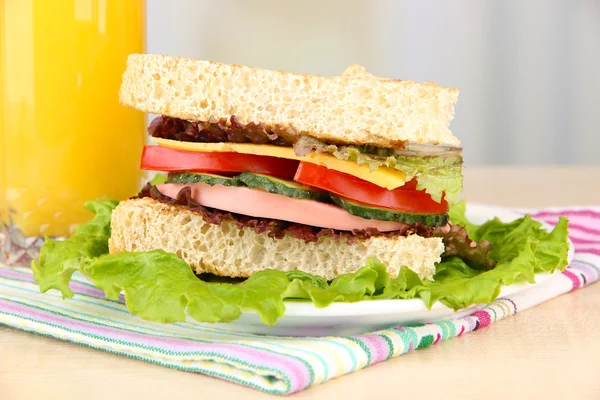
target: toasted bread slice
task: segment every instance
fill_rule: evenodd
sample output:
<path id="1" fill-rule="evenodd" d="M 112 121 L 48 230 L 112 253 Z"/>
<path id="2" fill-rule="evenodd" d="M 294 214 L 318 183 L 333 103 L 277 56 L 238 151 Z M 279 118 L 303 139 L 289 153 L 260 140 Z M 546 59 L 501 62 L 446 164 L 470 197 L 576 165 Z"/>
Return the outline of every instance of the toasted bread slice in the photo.
<path id="1" fill-rule="evenodd" d="M 147 112 L 185 119 L 207 121 L 212 118 L 221 119 L 235 115 L 241 123 L 262 122 L 269 128 L 279 125 L 327 142 L 339 143 L 366 144 L 382 147 L 400 147 L 406 142 L 458 146 L 461 142 L 448 130 L 458 96 L 458 90 L 407 81 L 375 79 L 368 76 L 351 78 L 346 76 L 328 77 L 290 73 L 236 65 L 229 65 L 183 58 L 154 55 L 133 54 L 129 56 L 120 91 L 120 99 L 123 104 Z"/>
<path id="2" fill-rule="evenodd" d="M 209 272 L 217 275 L 233 277 L 248 277 L 256 272 L 267 269 L 275 269 L 283 271 L 300 270 L 317 275 L 330 280 L 341 274 L 354 272 L 365 265 L 370 256 L 376 257 L 386 265 L 391 276 L 396 277 L 401 266 L 405 265 L 414 271 L 422 278 L 431 279 L 435 271 L 435 263 L 440 261 L 444 246 L 440 238 L 424 238 L 417 235 L 392 237 L 376 236 L 349 244 L 345 240 L 322 236 L 318 242 L 307 242 L 289 235 L 281 239 L 271 238 L 265 233 L 256 233 L 253 228 L 240 228 L 234 221 L 224 221 L 219 225 L 206 223 L 201 216 L 184 207 L 164 204 L 149 198 L 122 201 L 113 212 L 111 224 L 112 234 L 109 240 L 110 252 L 163 250 L 174 253 L 184 260 L 198 273 Z"/>

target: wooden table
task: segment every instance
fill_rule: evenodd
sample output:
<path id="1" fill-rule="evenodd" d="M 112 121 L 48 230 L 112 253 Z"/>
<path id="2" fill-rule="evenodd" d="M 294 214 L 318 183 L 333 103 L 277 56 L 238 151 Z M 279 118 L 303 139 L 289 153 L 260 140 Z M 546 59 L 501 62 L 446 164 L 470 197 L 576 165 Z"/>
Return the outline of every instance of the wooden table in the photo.
<path id="1" fill-rule="evenodd" d="M 299 399 L 428 399 L 432 398 L 457 399 L 527 398 L 532 399 L 600 399 L 600 283 L 562 296 L 470 334 L 378 364 L 365 370 L 336 379 L 293 396 Z M 130 399 L 191 398 L 228 399 L 256 399 L 270 396 L 260 392 L 197 374 L 180 372 L 0 326 L 0 399 Z M 600 204 L 600 167 L 467 167 L 465 171 L 465 195 L 471 201 L 518 207 L 532 207 Z"/>

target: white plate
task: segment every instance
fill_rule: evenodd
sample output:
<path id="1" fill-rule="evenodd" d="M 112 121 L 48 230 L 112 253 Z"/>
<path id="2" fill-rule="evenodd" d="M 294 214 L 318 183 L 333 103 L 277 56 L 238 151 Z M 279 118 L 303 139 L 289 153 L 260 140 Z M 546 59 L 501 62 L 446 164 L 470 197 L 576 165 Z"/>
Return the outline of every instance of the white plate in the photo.
<path id="1" fill-rule="evenodd" d="M 365 301 L 353 303 L 335 303 L 325 308 L 316 308 L 311 302 L 289 301 L 285 303 L 286 309 L 285 315 L 274 325 L 264 325 L 255 312 L 243 312 L 241 318 L 233 322 L 224 324 L 210 324 L 211 327 L 229 331 L 282 336 L 328 336 L 351 335 L 384 329 L 394 326 L 462 318 L 484 307 L 485 305 L 474 306 L 456 312 L 439 302 L 434 303 L 431 309 L 427 309 L 421 299 L 404 300 L 389 300 Z M 467 217 L 477 225 L 495 217 L 505 222 L 509 222 L 522 216 L 500 207 L 475 204 L 468 204 Z M 522 283 L 503 287 L 499 297 L 505 296 L 526 290 L 549 279 L 552 275 L 544 273 L 535 275 L 536 284 Z M 573 247 L 571 243 L 568 259 L 570 263 L 573 256 Z M 552 229 L 547 224 L 545 229 Z"/>

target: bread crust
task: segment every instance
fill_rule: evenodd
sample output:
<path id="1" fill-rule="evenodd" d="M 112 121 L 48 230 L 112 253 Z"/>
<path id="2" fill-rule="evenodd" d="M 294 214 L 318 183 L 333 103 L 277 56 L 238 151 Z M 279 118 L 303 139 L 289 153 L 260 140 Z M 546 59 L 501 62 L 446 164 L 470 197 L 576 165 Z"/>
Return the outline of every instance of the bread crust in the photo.
<path id="1" fill-rule="evenodd" d="M 341 274 L 354 272 L 365 265 L 370 256 L 376 257 L 386 265 L 391 276 L 396 277 L 403 264 L 416 272 L 421 278 L 432 279 L 435 269 L 435 263 L 439 261 L 444 248 L 441 238 L 424 238 L 417 235 L 392 237 L 376 236 L 349 244 L 345 240 L 322 236 L 316 244 L 288 235 L 281 239 L 271 238 L 265 233 L 257 233 L 250 227 L 241 227 L 232 221 L 223 221 L 220 225 L 206 223 L 201 216 L 184 207 L 165 204 L 149 198 L 122 201 L 112 213 L 111 227 L 112 233 L 109 242 L 110 254 L 125 251 L 148 251 L 159 249 L 174 253 L 187 262 L 198 273 L 209 272 L 217 275 L 235 277 L 248 277 L 261 270 L 274 269 L 283 271 L 300 270 L 320 276 L 330 280 Z"/>
<path id="2" fill-rule="evenodd" d="M 204 121 L 235 116 L 241 123 L 264 122 L 268 128 L 279 125 L 327 142 L 361 144 L 369 144 L 381 147 L 398 147 L 406 142 L 438 144 L 457 146 L 461 143 L 449 130 L 459 90 L 440 87 L 432 83 L 421 84 L 410 81 L 375 79 L 367 73 L 350 76 L 328 77 L 290 73 L 236 65 L 230 65 L 184 58 L 155 55 L 131 54 L 128 59 L 120 90 L 120 99 L 123 104 L 147 112 L 184 119 Z"/>

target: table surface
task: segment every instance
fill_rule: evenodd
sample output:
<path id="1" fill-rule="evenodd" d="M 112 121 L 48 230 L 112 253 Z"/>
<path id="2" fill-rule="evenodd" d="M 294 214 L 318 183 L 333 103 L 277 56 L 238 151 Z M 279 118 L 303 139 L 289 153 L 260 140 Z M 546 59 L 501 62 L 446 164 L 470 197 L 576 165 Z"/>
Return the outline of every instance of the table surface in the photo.
<path id="1" fill-rule="evenodd" d="M 600 283 L 552 300 L 470 334 L 375 365 L 365 370 L 344 376 L 292 396 L 299 399 L 339 399 L 432 398 L 456 399 L 527 398 L 600 399 Z M 0 326 L 0 399 L 71 399 L 132 398 L 155 399 L 168 397 L 177 398 L 259 399 L 272 396 L 233 384 L 197 374 L 177 371 Z M 465 197 L 470 201 L 517 207 L 535 207 L 600 204 L 600 167 L 473 167 L 465 166 Z"/>

